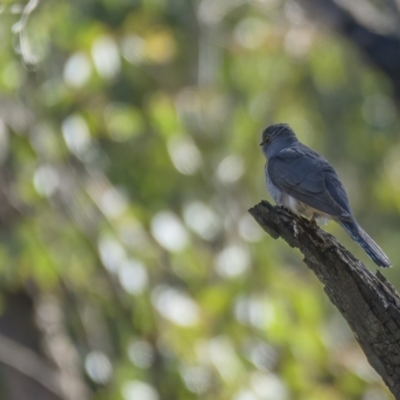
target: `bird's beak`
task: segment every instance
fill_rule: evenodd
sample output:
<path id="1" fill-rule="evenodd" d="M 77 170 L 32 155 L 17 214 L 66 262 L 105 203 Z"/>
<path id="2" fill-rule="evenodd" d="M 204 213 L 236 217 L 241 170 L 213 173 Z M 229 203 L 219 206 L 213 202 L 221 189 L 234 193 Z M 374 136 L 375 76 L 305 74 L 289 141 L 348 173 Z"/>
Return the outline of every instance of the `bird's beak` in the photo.
<path id="1" fill-rule="evenodd" d="M 262 142 L 261 141 L 260 146 L 263 146 L 264 144 L 264 142 Z"/>

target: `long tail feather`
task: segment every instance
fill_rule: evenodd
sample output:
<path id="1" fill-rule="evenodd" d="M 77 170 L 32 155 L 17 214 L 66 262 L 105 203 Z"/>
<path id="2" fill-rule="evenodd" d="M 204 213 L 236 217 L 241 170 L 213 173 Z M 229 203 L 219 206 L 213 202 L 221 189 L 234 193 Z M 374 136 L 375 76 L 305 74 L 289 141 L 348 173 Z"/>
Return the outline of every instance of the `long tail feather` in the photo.
<path id="1" fill-rule="evenodd" d="M 368 255 L 378 266 L 383 267 L 390 267 L 391 263 L 389 259 L 382 250 L 364 230 L 358 225 L 356 221 L 351 221 L 339 220 L 340 225 L 344 228 L 354 241 L 356 241 L 365 251 Z"/>

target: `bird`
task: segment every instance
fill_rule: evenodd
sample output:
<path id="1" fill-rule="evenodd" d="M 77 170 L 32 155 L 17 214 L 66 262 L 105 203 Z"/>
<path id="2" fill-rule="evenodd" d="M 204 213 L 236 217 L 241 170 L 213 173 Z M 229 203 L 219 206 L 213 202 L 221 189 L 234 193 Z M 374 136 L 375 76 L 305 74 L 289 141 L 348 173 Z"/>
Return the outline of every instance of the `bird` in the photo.
<path id="1" fill-rule="evenodd" d="M 262 133 L 261 148 L 266 159 L 265 174 L 267 189 L 277 205 L 288 209 L 293 213 L 310 219 L 314 224 L 318 223 L 322 224 L 332 220 L 340 224 L 355 242 L 359 244 L 373 261 L 380 267 L 390 267 L 391 263 L 388 257 L 367 233 L 358 224 L 351 209 L 346 191 L 337 173 L 325 158 L 315 151 L 305 145 L 298 140 L 294 131 L 288 124 L 280 123 L 268 126 Z"/>

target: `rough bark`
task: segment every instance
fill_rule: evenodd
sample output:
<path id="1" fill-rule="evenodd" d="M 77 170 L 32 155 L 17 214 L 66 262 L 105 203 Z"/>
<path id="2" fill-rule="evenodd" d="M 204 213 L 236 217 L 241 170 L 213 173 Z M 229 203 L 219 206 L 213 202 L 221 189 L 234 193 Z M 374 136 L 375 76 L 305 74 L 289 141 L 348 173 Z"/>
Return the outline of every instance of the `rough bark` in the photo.
<path id="1" fill-rule="evenodd" d="M 400 296 L 392 286 L 379 271 L 374 275 L 330 234 L 315 226 L 306 219 L 298 217 L 279 207 L 275 207 L 266 201 L 262 202 L 250 209 L 250 213 L 264 230 L 275 239 L 281 237 L 292 247 L 298 248 L 304 255 L 304 261 L 322 283 L 325 291 L 331 301 L 347 321 L 370 364 L 376 370 L 395 397 L 400 400 Z"/>

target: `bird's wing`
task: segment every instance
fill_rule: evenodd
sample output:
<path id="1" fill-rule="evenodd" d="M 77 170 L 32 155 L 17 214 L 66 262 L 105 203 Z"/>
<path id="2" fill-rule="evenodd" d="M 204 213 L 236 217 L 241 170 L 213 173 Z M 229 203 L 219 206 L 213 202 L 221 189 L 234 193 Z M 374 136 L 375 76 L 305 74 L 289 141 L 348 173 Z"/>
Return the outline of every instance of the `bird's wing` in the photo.
<path id="1" fill-rule="evenodd" d="M 328 162 L 322 158 L 306 152 L 300 149 L 288 148 L 280 152 L 269 159 L 267 168 L 269 177 L 275 186 L 296 199 L 317 210 L 334 217 L 347 219 L 352 217 L 345 191 L 335 172 Z"/>

